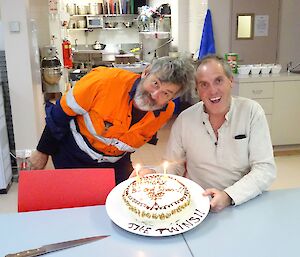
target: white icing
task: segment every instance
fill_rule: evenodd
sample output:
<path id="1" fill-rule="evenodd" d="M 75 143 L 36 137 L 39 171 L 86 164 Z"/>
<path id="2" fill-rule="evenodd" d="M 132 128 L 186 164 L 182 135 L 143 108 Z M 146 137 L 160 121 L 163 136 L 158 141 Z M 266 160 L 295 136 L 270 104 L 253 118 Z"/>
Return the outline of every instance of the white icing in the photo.
<path id="1" fill-rule="evenodd" d="M 172 177 L 165 177 L 160 174 L 150 175 L 141 178 L 139 183 L 136 181 L 132 182 L 126 189 L 122 197 L 129 207 L 130 210 L 134 212 L 139 216 L 143 218 L 158 219 L 156 216 L 163 215 L 168 215 L 168 217 L 175 214 L 179 212 L 184 208 L 190 203 L 190 195 L 186 187 L 180 182 L 176 179 Z M 145 214 L 152 215 L 152 217 L 144 217 Z"/>

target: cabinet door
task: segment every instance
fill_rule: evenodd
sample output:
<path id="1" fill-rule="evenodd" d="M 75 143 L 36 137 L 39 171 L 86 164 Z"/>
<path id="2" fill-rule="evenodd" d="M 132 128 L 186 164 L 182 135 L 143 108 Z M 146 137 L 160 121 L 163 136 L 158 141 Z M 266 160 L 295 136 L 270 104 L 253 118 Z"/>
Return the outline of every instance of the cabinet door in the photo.
<path id="1" fill-rule="evenodd" d="M 271 133 L 273 145 L 281 145 L 300 144 L 300 81 L 285 81 L 283 82 L 274 82 L 274 96 L 273 103 L 272 126 L 272 133 Z"/>
<path id="2" fill-rule="evenodd" d="M 247 98 L 254 99 L 273 98 L 273 82 L 262 82 L 258 83 L 240 83 L 239 86 L 239 95 Z"/>
<path id="3" fill-rule="evenodd" d="M 255 82 L 253 83 L 240 83 L 238 87 L 239 87 L 239 96 L 240 96 L 252 99 L 256 101 L 261 105 L 265 112 L 269 127 L 269 128 L 271 132 L 272 127 L 272 123 L 273 103 L 273 82 Z"/>
<path id="4" fill-rule="evenodd" d="M 271 115 L 273 111 L 273 99 L 269 98 L 267 99 L 253 99 L 256 101 L 261 105 L 264 110 L 266 115 Z"/>

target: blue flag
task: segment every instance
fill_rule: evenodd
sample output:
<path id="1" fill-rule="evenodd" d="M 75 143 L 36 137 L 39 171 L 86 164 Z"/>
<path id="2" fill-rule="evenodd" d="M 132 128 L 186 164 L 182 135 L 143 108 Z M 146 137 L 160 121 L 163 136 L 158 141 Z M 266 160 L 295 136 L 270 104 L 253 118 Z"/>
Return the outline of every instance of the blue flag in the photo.
<path id="1" fill-rule="evenodd" d="M 204 23 L 201 42 L 200 47 L 198 58 L 198 59 L 202 59 L 205 56 L 209 54 L 214 54 L 217 52 L 215 51 L 214 38 L 213 31 L 211 13 L 209 9 L 208 8 Z"/>

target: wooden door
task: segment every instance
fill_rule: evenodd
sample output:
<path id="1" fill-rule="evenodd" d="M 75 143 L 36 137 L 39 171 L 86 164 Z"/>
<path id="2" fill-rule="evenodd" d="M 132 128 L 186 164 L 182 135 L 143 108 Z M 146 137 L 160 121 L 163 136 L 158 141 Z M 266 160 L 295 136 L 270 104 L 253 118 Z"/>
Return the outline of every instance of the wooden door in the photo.
<path id="1" fill-rule="evenodd" d="M 232 14 L 231 21 L 232 19 L 231 29 L 232 27 L 231 36 L 231 52 L 237 53 L 239 54 L 240 64 L 274 63 L 275 63 L 277 59 L 278 39 L 278 35 L 279 27 L 278 29 L 279 15 L 279 4 L 280 0 L 232 0 Z M 237 15 L 243 13 L 254 13 L 254 34 L 252 39 L 236 39 L 237 23 Z M 261 36 L 258 29 L 260 24 L 255 22 L 258 18 L 264 18 L 268 23 L 267 29 L 264 29 L 267 35 Z"/>

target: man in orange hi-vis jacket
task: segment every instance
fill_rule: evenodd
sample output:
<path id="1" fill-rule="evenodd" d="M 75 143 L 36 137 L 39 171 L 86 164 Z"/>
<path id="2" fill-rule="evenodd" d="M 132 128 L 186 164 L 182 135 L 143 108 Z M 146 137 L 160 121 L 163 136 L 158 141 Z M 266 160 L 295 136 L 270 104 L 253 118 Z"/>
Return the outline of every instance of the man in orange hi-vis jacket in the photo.
<path id="1" fill-rule="evenodd" d="M 130 154 L 143 145 L 151 140 L 156 133 L 172 116 L 174 109 L 173 99 L 181 95 L 193 86 L 195 81 L 193 64 L 186 58 L 178 58 L 162 57 L 153 61 L 141 75 L 128 71 L 116 68 L 99 67 L 94 69 L 78 81 L 73 88 L 64 95 L 54 104 L 46 103 L 46 125 L 36 150 L 32 155 L 30 159 L 32 169 L 44 169 L 50 154 L 54 165 L 56 169 L 69 168 L 115 168 L 116 183 L 120 183 L 128 178 L 133 169 L 130 158 Z"/>

